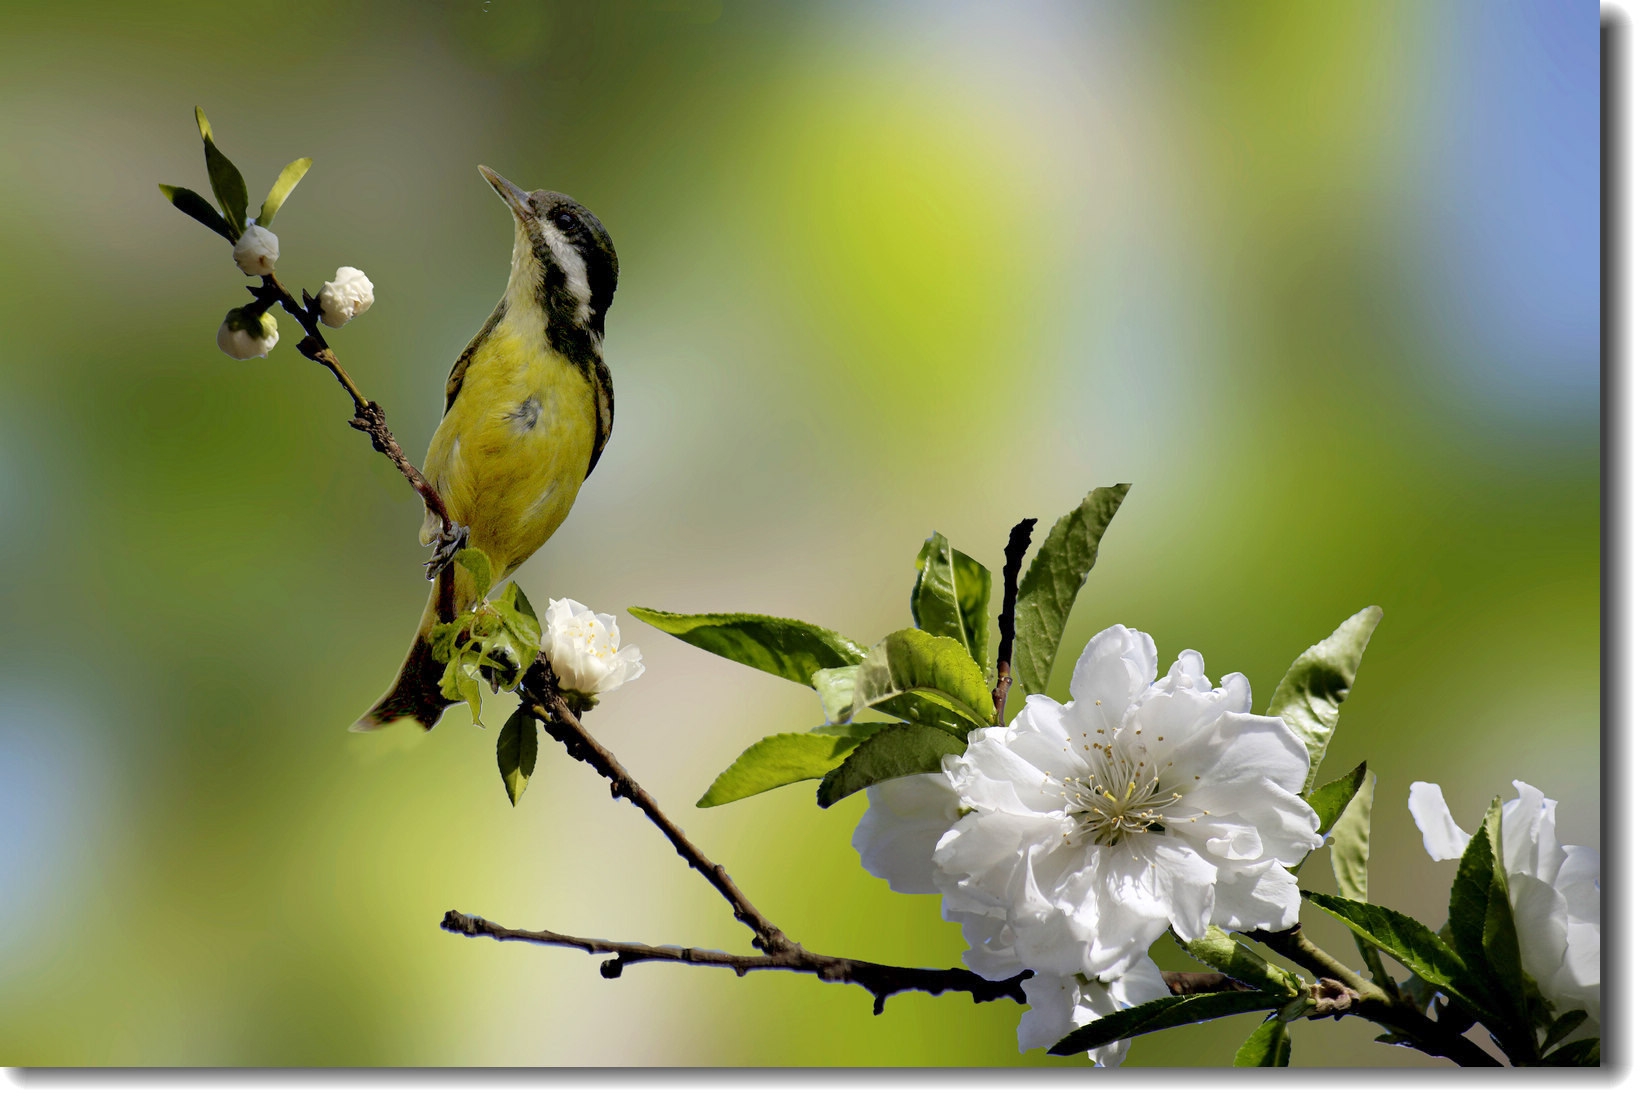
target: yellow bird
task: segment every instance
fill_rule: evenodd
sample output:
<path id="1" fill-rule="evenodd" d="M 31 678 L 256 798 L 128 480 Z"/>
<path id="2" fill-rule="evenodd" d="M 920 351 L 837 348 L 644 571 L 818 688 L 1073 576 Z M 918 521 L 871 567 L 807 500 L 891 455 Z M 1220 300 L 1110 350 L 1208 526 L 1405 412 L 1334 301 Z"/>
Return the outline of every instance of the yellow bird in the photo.
<path id="1" fill-rule="evenodd" d="M 479 169 L 514 213 L 515 227 L 510 277 L 502 300 L 454 364 L 446 384 L 446 411 L 434 435 L 422 470 L 444 500 L 456 524 L 467 528 L 468 545 L 487 554 L 496 583 L 512 573 L 555 532 L 567 515 L 582 484 L 599 459 L 611 431 L 613 411 L 612 379 L 602 357 L 605 317 L 617 287 L 618 262 L 610 236 L 595 215 L 566 195 L 543 190 L 527 193 L 483 165 Z M 429 633 L 438 620 L 436 584 L 411 649 L 390 691 L 351 727 L 364 732 L 408 716 L 431 729 L 451 701 L 440 694 L 441 665 L 433 660 Z M 455 567 L 456 605 L 461 611 L 479 598 L 467 570 Z M 427 513 L 419 538 L 426 544 L 437 539 L 442 524 Z"/>

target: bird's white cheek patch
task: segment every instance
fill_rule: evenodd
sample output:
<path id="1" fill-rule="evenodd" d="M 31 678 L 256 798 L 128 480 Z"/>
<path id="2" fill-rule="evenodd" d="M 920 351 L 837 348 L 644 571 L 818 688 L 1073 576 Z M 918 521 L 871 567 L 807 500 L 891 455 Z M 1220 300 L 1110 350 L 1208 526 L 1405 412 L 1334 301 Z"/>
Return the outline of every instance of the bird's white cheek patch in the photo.
<path id="1" fill-rule="evenodd" d="M 556 264 L 564 274 L 566 288 L 577 303 L 577 319 L 582 322 L 588 320 L 591 314 L 592 291 L 589 283 L 586 263 L 576 247 L 551 223 L 546 220 L 540 220 L 544 237 Z"/>

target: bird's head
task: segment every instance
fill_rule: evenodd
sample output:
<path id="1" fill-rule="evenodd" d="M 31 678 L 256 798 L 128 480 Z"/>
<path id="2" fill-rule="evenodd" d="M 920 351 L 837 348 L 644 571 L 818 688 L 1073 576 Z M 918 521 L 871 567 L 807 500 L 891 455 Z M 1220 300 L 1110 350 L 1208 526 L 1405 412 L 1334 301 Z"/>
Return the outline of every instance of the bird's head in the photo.
<path id="1" fill-rule="evenodd" d="M 543 190 L 526 192 L 483 165 L 478 168 L 515 216 L 515 242 L 507 299 L 511 308 L 535 306 L 545 312 L 547 325 L 587 330 L 598 342 L 604 334 L 604 318 L 615 294 L 619 265 L 610 235 L 592 212 L 565 194 Z"/>

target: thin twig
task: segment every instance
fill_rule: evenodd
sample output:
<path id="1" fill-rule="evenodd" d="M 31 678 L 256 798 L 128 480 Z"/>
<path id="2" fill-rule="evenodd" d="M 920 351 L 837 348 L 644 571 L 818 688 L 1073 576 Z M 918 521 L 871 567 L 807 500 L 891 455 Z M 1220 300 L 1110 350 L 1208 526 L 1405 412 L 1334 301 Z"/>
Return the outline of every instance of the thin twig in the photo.
<path id="1" fill-rule="evenodd" d="M 935 996 L 950 991 L 970 993 L 976 1003 L 1008 998 L 1024 1004 L 1023 981 L 1031 974 L 1028 970 L 1005 980 L 990 981 L 966 969 L 933 969 L 898 966 L 817 954 L 790 942 L 783 951 L 758 955 L 734 955 L 719 951 L 688 947 L 660 946 L 573 936 L 551 931 L 510 930 L 488 920 L 451 910 L 446 913 L 441 928 L 471 937 L 487 937 L 502 941 L 528 941 L 583 950 L 590 955 L 613 955 L 601 964 L 601 976 L 616 979 L 630 963 L 656 961 L 729 969 L 741 976 L 752 970 L 781 970 L 813 974 L 823 982 L 859 984 L 874 996 L 874 1014 L 881 1014 L 887 997 L 904 991 L 924 991 Z"/>
<path id="2" fill-rule="evenodd" d="M 456 526 L 439 492 L 408 459 L 387 425 L 386 414 L 380 405 L 367 399 L 341 364 L 318 328 L 321 312 L 317 302 L 305 290 L 301 304 L 274 274 L 264 275 L 261 287 L 248 287 L 258 308 L 264 311 L 277 303 L 302 326 L 307 335 L 297 345 L 297 350 L 307 358 L 327 368 L 354 402 L 355 416 L 347 423 L 370 437 L 374 449 L 387 457 L 424 501 L 425 505 L 441 522 L 443 537 L 451 539 Z M 440 569 L 438 612 L 443 621 L 451 621 L 456 614 L 455 576 L 452 564 L 448 562 Z"/>
<path id="3" fill-rule="evenodd" d="M 997 725 L 1004 724 L 1008 692 L 1012 682 L 1011 667 L 1015 637 L 1015 616 L 1019 574 L 1036 519 L 1026 517 L 1012 528 L 1005 548 L 1004 581 L 1002 608 L 998 621 L 1000 640 L 998 651 L 998 678 L 993 693 Z"/>
<path id="4" fill-rule="evenodd" d="M 793 945 L 779 928 L 764 917 L 731 878 L 723 866 L 710 860 L 660 808 L 650 794 L 634 779 L 613 754 L 590 735 L 557 688 L 546 656 L 540 655 L 519 686 L 520 697 L 526 699 L 550 736 L 562 744 L 572 758 L 587 763 L 611 783 L 613 798 L 623 797 L 636 805 L 669 840 L 679 855 L 729 902 L 737 918 L 757 933 L 752 945 L 772 956 Z"/>

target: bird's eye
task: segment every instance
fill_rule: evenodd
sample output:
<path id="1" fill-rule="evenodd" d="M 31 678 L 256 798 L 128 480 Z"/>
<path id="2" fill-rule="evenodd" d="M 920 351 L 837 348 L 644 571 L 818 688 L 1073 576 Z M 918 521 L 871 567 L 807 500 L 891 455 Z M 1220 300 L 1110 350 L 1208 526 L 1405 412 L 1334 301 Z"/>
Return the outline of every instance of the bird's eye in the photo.
<path id="1" fill-rule="evenodd" d="M 576 220 L 574 216 L 570 211 L 563 210 L 558 212 L 554 215 L 554 220 L 557 226 L 563 230 L 570 230 L 574 225 Z"/>

